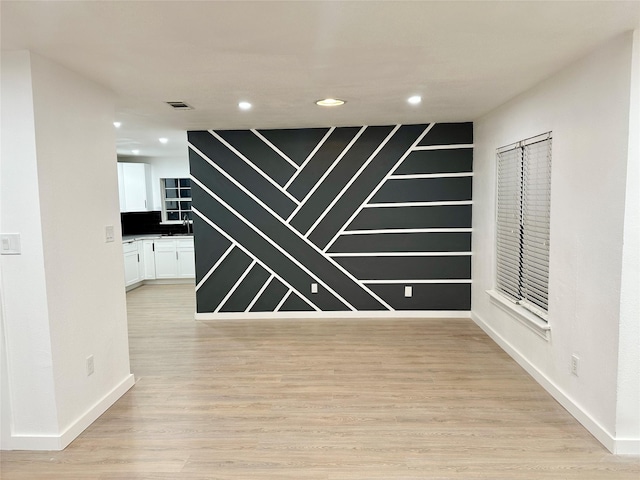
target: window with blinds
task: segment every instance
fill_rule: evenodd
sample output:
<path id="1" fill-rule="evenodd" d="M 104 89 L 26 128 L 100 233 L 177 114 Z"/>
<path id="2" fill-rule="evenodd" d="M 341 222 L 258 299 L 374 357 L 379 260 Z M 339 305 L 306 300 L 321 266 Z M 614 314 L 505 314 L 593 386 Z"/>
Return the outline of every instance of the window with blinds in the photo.
<path id="1" fill-rule="evenodd" d="M 526 308 L 546 320 L 548 308 L 550 214 L 551 161 L 551 132 L 498 149 L 497 156 L 497 183 L 496 288 L 516 303 Z"/>

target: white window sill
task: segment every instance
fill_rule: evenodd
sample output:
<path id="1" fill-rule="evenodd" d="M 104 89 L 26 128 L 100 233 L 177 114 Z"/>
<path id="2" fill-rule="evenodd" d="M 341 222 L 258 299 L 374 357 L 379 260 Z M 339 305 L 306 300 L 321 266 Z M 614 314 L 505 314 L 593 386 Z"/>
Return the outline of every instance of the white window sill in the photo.
<path id="1" fill-rule="evenodd" d="M 525 308 L 512 302 L 503 295 L 495 290 L 487 290 L 486 292 L 489 296 L 492 304 L 497 306 L 542 338 L 548 341 L 550 338 L 550 325 L 542 319 Z"/>
<path id="2" fill-rule="evenodd" d="M 181 224 L 179 225 L 184 225 L 184 221 L 180 220 L 175 220 L 171 221 L 162 221 L 161 220 L 160 225 L 176 225 Z M 188 224 L 192 224 L 194 222 L 191 220 L 189 220 Z"/>

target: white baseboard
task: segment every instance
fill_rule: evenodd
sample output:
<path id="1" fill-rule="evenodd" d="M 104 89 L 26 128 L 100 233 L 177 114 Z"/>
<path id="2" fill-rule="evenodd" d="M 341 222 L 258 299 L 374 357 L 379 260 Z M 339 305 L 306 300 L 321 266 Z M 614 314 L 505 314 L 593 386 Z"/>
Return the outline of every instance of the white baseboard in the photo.
<path id="1" fill-rule="evenodd" d="M 420 318 L 424 319 L 445 318 L 461 318 L 470 319 L 471 311 L 313 311 L 311 312 L 233 312 L 203 313 L 195 313 L 195 320 L 211 321 L 220 320 L 247 320 L 262 319 L 281 320 L 285 319 L 298 320 L 329 319 L 380 319 L 403 318 Z"/>
<path id="2" fill-rule="evenodd" d="M 471 311 L 471 319 L 523 368 L 581 424 L 606 448 L 612 453 L 621 454 L 640 455 L 640 439 L 617 439 L 601 425 L 585 410 L 550 379 L 525 358 L 519 351 L 475 313 Z"/>
<path id="3" fill-rule="evenodd" d="M 195 278 L 171 278 L 169 279 L 148 279 L 140 281 L 125 287 L 126 292 L 133 290 L 144 285 L 170 285 L 191 284 L 195 286 Z"/>
<path id="4" fill-rule="evenodd" d="M 133 374 L 129 374 L 125 379 L 77 419 L 59 435 L 12 435 L 10 442 L 9 449 L 14 450 L 25 450 L 58 451 L 65 448 L 133 386 L 135 382 Z"/>

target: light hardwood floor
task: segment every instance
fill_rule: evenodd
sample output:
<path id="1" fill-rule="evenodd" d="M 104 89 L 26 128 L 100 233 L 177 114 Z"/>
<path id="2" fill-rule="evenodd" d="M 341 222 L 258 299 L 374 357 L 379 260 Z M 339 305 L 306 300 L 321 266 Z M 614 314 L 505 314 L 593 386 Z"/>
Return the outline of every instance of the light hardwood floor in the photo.
<path id="1" fill-rule="evenodd" d="M 640 479 L 640 459 L 612 456 L 583 428 L 470 320 L 316 320 L 195 322 L 193 286 L 145 286 L 128 293 L 131 365 L 138 383 L 63 452 L 2 452 L 1 479 L 323 479 L 585 479 Z"/>

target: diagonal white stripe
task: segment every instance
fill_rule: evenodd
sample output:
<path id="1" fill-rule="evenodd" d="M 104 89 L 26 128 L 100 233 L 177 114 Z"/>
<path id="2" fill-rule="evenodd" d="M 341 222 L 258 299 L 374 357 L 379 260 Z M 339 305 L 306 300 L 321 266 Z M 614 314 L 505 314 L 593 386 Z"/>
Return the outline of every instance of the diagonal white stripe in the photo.
<path id="1" fill-rule="evenodd" d="M 253 255 L 248 249 L 239 243 L 232 237 L 214 223 L 207 217 L 192 206 L 192 211 L 208 224 L 224 236 L 236 246 L 258 263 L 286 286 L 292 289 L 316 311 L 320 311 L 320 309 L 303 295 L 288 282 L 258 258 Z"/>
<path id="2" fill-rule="evenodd" d="M 256 263 L 255 258 L 250 265 L 249 265 L 245 271 L 232 287 L 227 294 L 222 300 L 214 311 L 214 313 L 218 313 L 220 310 L 246 277 L 250 271 Z"/>
<path id="3" fill-rule="evenodd" d="M 306 243 L 310 247 L 325 257 L 331 264 L 383 305 L 390 310 L 395 311 L 392 307 L 349 272 L 336 262 L 326 256 L 322 250 L 306 238 L 299 232 L 288 224 L 268 206 L 220 167 L 209 159 L 205 154 L 189 143 L 189 147 L 236 186 L 271 214 L 281 225 L 285 226 L 288 230 Z"/>
<path id="4" fill-rule="evenodd" d="M 233 249 L 235 245 L 235 242 L 232 242 L 230 246 L 216 262 L 207 273 L 195 287 L 196 293 L 200 287 L 206 282 L 211 275 L 224 260 Z"/>
<path id="5" fill-rule="evenodd" d="M 238 218 L 279 251 L 288 258 L 306 273 L 310 276 L 315 279 L 352 310 L 357 310 L 353 306 L 332 288 L 313 273 L 288 252 L 245 218 L 235 209 L 191 174 L 191 180 L 201 187 L 203 190 L 220 203 Z"/>
<path id="6" fill-rule="evenodd" d="M 416 140 L 389 171 L 385 176 L 371 192 L 360 206 L 343 225 L 341 228 L 322 251 L 326 252 L 340 235 L 344 230 L 359 213 L 362 209 L 371 199 L 398 167 L 411 152 L 412 150 L 433 127 L 436 123 L 431 123 Z M 399 128 L 400 124 L 396 127 Z"/>
<path id="7" fill-rule="evenodd" d="M 274 278 L 273 274 L 271 274 L 267 280 L 256 294 L 250 303 L 245 310 L 245 312 L 249 312 L 251 309 Z"/>
<path id="8" fill-rule="evenodd" d="M 307 201 L 320 186 L 321 184 L 331 172 L 336 167 L 339 162 L 355 143 L 364 132 L 367 127 L 363 126 L 349 144 L 345 148 L 332 164 L 325 172 L 319 180 L 310 191 L 303 199 L 300 203 L 287 219 L 288 224 L 291 220 L 306 203 Z"/>
<path id="9" fill-rule="evenodd" d="M 402 125 L 396 125 L 395 127 L 376 149 L 362 166 L 329 205 L 322 214 L 307 231 L 304 238 L 308 238 L 309 235 L 317 226 L 333 207 L 348 189 L 352 185 L 371 162 L 373 159 L 392 137 L 401 126 Z"/>
<path id="10" fill-rule="evenodd" d="M 280 156 L 293 166 L 297 170 L 301 168 L 292 160 L 259 132 L 255 129 L 249 130 L 253 133 L 273 150 Z"/>
<path id="11" fill-rule="evenodd" d="M 292 293 L 292 292 L 291 288 L 284 296 L 278 304 L 274 310 L 274 312 L 278 312 L 279 310 Z"/>
<path id="12" fill-rule="evenodd" d="M 209 133 L 217 139 L 236 155 L 243 160 L 252 168 L 282 193 L 285 195 L 297 205 L 299 204 L 298 200 L 276 182 L 268 175 L 255 165 L 246 157 L 234 147 L 214 131 L 209 129 Z"/>
<path id="13" fill-rule="evenodd" d="M 305 160 L 299 168 L 299 169 L 289 180 L 283 188 L 288 189 L 289 187 L 297 177 L 304 169 L 309 162 L 321 147 L 334 131 L 336 127 L 331 127 L 329 130 L 312 151 Z"/>

